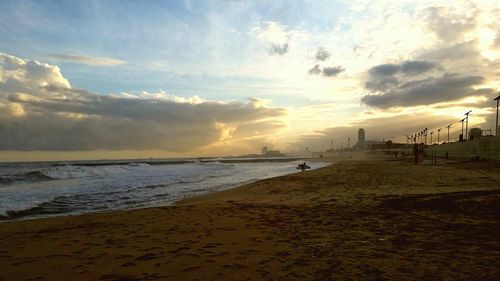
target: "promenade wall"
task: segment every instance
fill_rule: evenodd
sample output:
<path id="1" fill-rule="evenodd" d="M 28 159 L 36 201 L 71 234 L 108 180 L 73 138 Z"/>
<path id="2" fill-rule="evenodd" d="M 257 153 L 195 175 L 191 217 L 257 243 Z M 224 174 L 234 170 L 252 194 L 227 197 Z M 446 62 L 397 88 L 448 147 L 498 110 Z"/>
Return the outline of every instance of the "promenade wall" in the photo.
<path id="1" fill-rule="evenodd" d="M 500 136 L 487 136 L 475 140 L 449 143 L 445 143 L 424 148 L 425 153 L 430 156 L 434 150 L 438 157 L 445 157 L 447 152 L 450 159 L 472 159 L 489 160 L 497 162 L 500 162 Z"/>

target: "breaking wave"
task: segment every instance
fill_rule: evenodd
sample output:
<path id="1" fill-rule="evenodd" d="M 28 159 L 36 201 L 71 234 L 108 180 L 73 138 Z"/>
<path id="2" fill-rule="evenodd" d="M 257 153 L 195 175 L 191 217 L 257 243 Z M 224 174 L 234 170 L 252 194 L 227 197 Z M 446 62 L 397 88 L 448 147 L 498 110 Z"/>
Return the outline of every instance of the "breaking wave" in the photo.
<path id="1" fill-rule="evenodd" d="M 148 168 L 152 166 L 146 163 L 134 162 L 123 165 L 112 165 L 92 166 L 70 165 L 59 165 L 42 168 L 41 170 L 30 171 L 18 174 L 4 175 L 0 175 L 0 184 L 7 185 L 17 183 L 30 183 L 53 180 L 71 179 L 93 177 L 100 177 L 119 172 L 128 171 L 132 169 L 136 170 Z"/>
<path id="2" fill-rule="evenodd" d="M 89 163 L 25 163 L 0 166 L 0 222 L 4 221 L 96 212 L 111 210 L 150 207 L 167 205 L 184 198 L 225 189 L 260 179 L 296 172 L 296 163 L 292 161 L 282 163 L 269 161 L 262 162 L 240 161 L 227 162 L 218 160 L 214 161 L 180 161 L 165 163 L 146 163 L 142 161 L 133 161 Z M 315 162 L 313 168 L 320 167 Z"/>

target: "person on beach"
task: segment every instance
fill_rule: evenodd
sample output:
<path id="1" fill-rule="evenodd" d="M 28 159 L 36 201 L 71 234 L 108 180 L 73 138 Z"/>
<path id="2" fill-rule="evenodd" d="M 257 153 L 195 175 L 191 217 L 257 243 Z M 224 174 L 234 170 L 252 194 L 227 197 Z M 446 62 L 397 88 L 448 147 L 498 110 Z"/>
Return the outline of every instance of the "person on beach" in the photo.
<path id="1" fill-rule="evenodd" d="M 304 163 L 298 165 L 302 172 L 304 172 L 307 168 L 306 169 L 307 165 L 306 162 L 302 162 Z"/>

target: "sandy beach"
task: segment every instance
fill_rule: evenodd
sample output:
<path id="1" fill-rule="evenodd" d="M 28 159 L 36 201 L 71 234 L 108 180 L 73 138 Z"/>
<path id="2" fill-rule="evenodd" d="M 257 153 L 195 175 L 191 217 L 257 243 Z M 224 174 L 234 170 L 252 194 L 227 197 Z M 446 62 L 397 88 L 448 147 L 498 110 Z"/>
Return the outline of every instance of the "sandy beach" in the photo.
<path id="1" fill-rule="evenodd" d="M 387 159 L 343 161 L 322 169 L 263 180 L 238 188 L 185 200 L 174 206 L 4 223 L 0 223 L 0 280 L 496 280 L 500 274 L 500 165 L 476 162 L 416 166 L 409 162 Z"/>

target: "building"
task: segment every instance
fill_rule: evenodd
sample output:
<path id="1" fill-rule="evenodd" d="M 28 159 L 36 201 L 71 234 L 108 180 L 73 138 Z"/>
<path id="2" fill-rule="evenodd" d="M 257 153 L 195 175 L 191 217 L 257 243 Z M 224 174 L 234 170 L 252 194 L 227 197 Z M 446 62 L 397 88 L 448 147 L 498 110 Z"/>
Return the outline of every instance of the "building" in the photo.
<path id="1" fill-rule="evenodd" d="M 481 138 L 482 134 L 482 129 L 480 128 L 473 128 L 469 130 L 469 140 L 472 140 Z"/>
<path id="2" fill-rule="evenodd" d="M 280 151 L 274 150 L 269 150 L 267 146 L 266 146 L 261 149 L 261 153 L 263 156 L 274 157 L 284 156 Z"/>
<path id="3" fill-rule="evenodd" d="M 358 131 L 358 140 L 356 145 L 354 146 L 359 149 L 364 149 L 366 148 L 365 133 L 365 132 L 363 128 L 360 128 Z"/>

